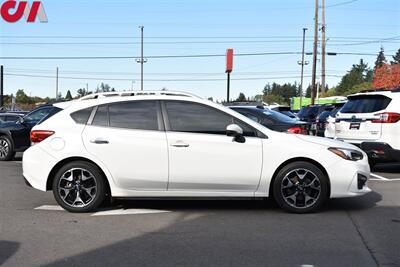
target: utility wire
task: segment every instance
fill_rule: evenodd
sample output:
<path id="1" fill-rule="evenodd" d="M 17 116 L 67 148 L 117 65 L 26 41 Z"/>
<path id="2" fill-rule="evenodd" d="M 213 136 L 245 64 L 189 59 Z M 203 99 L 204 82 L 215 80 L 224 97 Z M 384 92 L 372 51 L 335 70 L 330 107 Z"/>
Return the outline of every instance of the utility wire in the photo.
<path id="1" fill-rule="evenodd" d="M 99 80 L 122 81 L 139 81 L 140 79 L 118 78 L 105 78 L 107 79 L 88 77 L 78 77 L 60 76 L 59 79 L 83 80 Z M 171 82 L 173 81 L 178 82 L 189 81 L 187 82 L 194 81 L 226 81 L 225 77 L 220 79 L 218 78 L 213 78 L 211 79 L 146 79 L 146 81 L 161 81 Z M 234 78 L 231 80 L 260 80 L 277 79 L 296 78 L 300 78 L 300 76 L 282 76 L 278 77 L 263 77 L 241 78 Z M 42 78 L 46 78 L 55 79 L 56 77 L 57 76 L 41 75 L 18 74 L 12 73 L 4 73 L 4 75 L 8 76 L 25 77 Z M 341 77 L 343 76 L 337 75 L 328 75 L 326 76 L 337 77 Z M 312 77 L 310 76 L 303 76 L 306 77 Z"/>
<path id="2" fill-rule="evenodd" d="M 36 57 L 14 56 L 6 56 L 4 57 L 0 57 L 0 59 L 7 60 L 97 60 L 120 59 L 135 59 L 139 56 L 72 56 L 68 57 L 64 56 L 54 56 L 44 57 L 40 56 Z M 162 55 L 146 56 L 146 58 L 151 59 L 181 58 L 200 58 L 221 57 L 225 57 L 225 54 L 198 54 L 194 55 Z M 258 53 L 239 53 L 235 54 L 235 57 L 246 56 L 260 56 L 283 55 L 297 55 L 302 53 L 300 52 L 262 52 Z M 372 56 L 376 56 L 376 53 L 340 52 L 327 52 L 327 54 L 332 56 L 341 55 L 353 55 Z M 305 54 L 313 54 L 309 52 Z"/>

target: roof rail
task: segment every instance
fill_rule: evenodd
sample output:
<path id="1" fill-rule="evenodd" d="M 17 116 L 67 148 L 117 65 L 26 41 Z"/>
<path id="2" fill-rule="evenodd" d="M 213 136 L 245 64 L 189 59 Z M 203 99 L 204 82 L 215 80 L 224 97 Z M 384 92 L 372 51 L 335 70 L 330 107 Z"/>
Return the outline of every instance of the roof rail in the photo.
<path id="1" fill-rule="evenodd" d="M 390 89 L 386 88 L 369 89 L 364 90 L 360 91 L 360 93 L 377 92 L 385 92 L 383 91 L 392 92 L 400 92 L 400 85 L 399 87 L 395 87 Z"/>
<path id="2" fill-rule="evenodd" d="M 182 96 L 186 97 L 201 98 L 197 96 L 196 95 L 184 92 L 177 91 L 173 91 L 161 90 L 159 91 L 132 91 L 110 92 L 104 92 L 96 93 L 84 96 L 79 99 L 80 100 L 86 100 L 102 98 L 111 97 L 115 97 L 134 96 L 153 95 L 157 95 L 178 96 Z"/>

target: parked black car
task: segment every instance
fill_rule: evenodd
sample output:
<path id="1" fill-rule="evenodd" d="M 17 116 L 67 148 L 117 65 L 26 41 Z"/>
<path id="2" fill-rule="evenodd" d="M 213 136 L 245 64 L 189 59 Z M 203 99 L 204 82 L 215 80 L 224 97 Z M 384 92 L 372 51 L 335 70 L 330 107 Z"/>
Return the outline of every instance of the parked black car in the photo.
<path id="1" fill-rule="evenodd" d="M 7 122 L 15 122 L 19 120 L 19 119 L 23 117 L 23 115 L 18 114 L 14 113 L 10 113 L 6 112 L 8 113 L 0 113 L 0 124 Z"/>
<path id="2" fill-rule="evenodd" d="M 0 125 L 0 161 L 12 160 L 16 152 L 21 152 L 29 148 L 30 144 L 30 132 L 33 127 L 40 122 L 50 117 L 63 109 L 53 105 L 45 105 L 35 109 L 15 122 L 6 122 Z"/>
<path id="3" fill-rule="evenodd" d="M 290 107 L 286 106 L 281 106 L 277 107 L 271 109 L 275 111 L 276 111 L 285 115 L 293 119 L 294 119 L 298 120 L 299 118 L 292 112 Z"/>
<path id="4" fill-rule="evenodd" d="M 255 121 L 263 125 L 272 130 L 282 132 L 286 132 L 298 134 L 308 134 L 310 125 L 309 123 L 299 121 L 291 118 L 285 115 L 273 110 L 267 109 L 261 106 L 230 106 L 230 108 Z"/>

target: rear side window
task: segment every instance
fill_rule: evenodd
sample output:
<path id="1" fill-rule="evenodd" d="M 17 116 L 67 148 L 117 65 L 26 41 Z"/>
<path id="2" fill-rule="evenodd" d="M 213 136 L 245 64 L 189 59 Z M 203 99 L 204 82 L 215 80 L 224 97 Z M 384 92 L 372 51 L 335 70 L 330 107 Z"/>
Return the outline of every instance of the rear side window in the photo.
<path id="1" fill-rule="evenodd" d="M 357 96 L 349 97 L 349 101 L 343 106 L 340 112 L 343 113 L 370 113 L 386 109 L 389 104 L 391 101 L 391 99 L 385 96 L 381 95 L 364 95 L 360 96 Z"/>
<path id="2" fill-rule="evenodd" d="M 93 108 L 91 107 L 89 108 L 83 109 L 75 112 L 71 114 L 72 119 L 77 123 L 80 124 L 86 124 L 91 114 Z"/>
<path id="3" fill-rule="evenodd" d="M 94 117 L 93 122 L 92 120 L 92 125 L 99 126 L 109 126 L 108 105 L 103 105 L 101 106 L 99 106 Z"/>
<path id="4" fill-rule="evenodd" d="M 128 102 L 114 103 L 109 105 L 110 126 L 113 127 L 133 129 L 150 130 L 158 130 L 157 103 L 156 101 L 132 101 Z"/>

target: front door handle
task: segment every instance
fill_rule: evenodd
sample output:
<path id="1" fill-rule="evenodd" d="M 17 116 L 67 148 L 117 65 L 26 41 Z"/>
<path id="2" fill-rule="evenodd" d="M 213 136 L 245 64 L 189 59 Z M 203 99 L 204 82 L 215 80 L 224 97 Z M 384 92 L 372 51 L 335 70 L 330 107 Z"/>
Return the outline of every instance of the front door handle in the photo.
<path id="1" fill-rule="evenodd" d="M 90 140 L 91 143 L 98 144 L 108 144 L 109 142 L 109 141 L 99 138 L 94 139 Z"/>
<path id="2" fill-rule="evenodd" d="M 184 148 L 185 147 L 189 147 L 189 144 L 185 143 L 181 141 L 179 141 L 173 144 L 171 144 L 171 146 L 176 147 L 180 147 Z"/>

